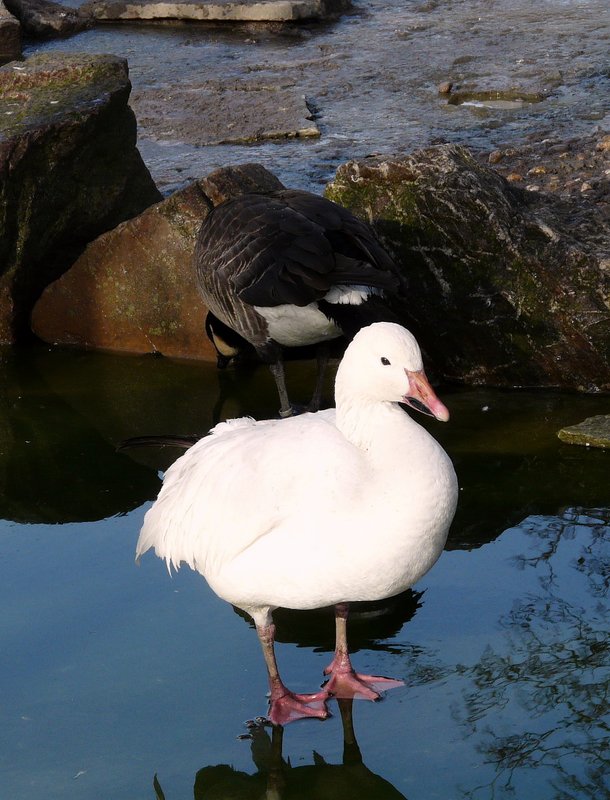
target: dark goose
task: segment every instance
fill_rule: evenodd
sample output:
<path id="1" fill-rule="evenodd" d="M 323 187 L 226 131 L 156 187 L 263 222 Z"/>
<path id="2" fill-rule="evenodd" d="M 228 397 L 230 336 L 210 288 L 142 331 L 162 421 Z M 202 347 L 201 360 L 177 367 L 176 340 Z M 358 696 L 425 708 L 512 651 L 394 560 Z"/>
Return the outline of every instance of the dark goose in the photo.
<path id="1" fill-rule="evenodd" d="M 285 384 L 282 354 L 283 348 L 322 344 L 343 335 L 350 339 L 363 327 L 378 321 L 397 321 L 389 303 L 400 294 L 404 294 L 404 281 L 396 265 L 377 240 L 370 226 L 339 205 L 312 193 L 295 190 L 282 190 L 267 194 L 243 194 L 216 207 L 203 222 L 195 252 L 197 280 L 205 303 L 210 312 L 206 321 L 206 330 L 218 353 L 218 366 L 223 367 L 250 344 L 262 361 L 268 364 L 275 379 L 281 403 L 280 415 L 289 416 L 292 412 Z M 319 358 L 318 384 L 309 410 L 315 410 L 319 407 L 323 358 Z"/>

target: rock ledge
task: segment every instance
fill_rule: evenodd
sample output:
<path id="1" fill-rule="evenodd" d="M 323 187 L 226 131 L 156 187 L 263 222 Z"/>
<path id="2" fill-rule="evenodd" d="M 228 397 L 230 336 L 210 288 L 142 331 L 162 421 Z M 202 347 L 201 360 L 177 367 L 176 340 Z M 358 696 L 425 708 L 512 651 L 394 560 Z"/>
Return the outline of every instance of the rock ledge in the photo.
<path id="1" fill-rule="evenodd" d="M 159 20 L 168 19 L 218 22 L 223 21 L 240 22 L 292 22 L 311 19 L 322 19 L 345 10 L 351 6 L 350 0 L 243 0 L 239 3 L 228 0 L 183 0 L 179 2 L 156 2 L 152 0 L 93 0 L 83 6 L 81 10 L 98 20 L 108 21 L 127 20 Z"/>
<path id="2" fill-rule="evenodd" d="M 563 441 L 567 443 L 606 449 L 610 449 L 610 414 L 590 417 L 578 424 L 566 427 L 560 430 L 557 435 Z"/>

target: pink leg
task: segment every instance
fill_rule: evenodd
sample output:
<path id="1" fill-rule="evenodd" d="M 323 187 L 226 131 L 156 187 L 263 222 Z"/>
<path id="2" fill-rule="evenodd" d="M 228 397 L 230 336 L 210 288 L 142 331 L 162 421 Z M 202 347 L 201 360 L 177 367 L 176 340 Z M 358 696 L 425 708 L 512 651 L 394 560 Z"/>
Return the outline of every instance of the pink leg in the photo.
<path id="1" fill-rule="evenodd" d="M 257 631 L 263 651 L 268 673 L 270 689 L 270 704 L 268 718 L 274 725 L 284 725 L 301 718 L 313 717 L 325 720 L 329 715 L 325 702 L 329 693 L 325 690 L 311 694 L 297 694 L 288 690 L 281 680 L 274 652 L 274 641 L 275 627 L 272 623 L 264 626 L 257 626 Z"/>
<path id="2" fill-rule="evenodd" d="M 347 643 L 347 628 L 348 604 L 338 604 L 335 608 L 336 634 L 336 646 L 334 658 L 331 663 L 323 672 L 331 677 L 324 688 L 331 694 L 338 698 L 356 698 L 372 700 L 380 700 L 380 692 L 405 685 L 403 681 L 380 676 L 375 676 L 356 673 L 353 669 L 349 655 Z"/>

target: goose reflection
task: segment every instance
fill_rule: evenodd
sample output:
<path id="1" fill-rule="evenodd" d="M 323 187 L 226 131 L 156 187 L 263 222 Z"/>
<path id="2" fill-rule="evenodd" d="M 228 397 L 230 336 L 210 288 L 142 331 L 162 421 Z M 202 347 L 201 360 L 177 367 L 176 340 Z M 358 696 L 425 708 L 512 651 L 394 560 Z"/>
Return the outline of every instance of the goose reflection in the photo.
<path id="1" fill-rule="evenodd" d="M 3 353 L 0 363 L 0 518 L 24 524 L 58 524 L 100 520 L 114 515 L 127 513 L 147 500 L 157 490 L 158 480 L 155 474 L 135 461 L 117 460 L 113 442 L 99 431 L 87 415 L 73 408 L 67 397 L 57 392 L 38 368 L 39 349 Z"/>
<path id="2" fill-rule="evenodd" d="M 253 725 L 250 735 L 252 760 L 257 770 L 253 775 L 224 764 L 204 767 L 197 772 L 194 785 L 194 800 L 315 800 L 405 800 L 405 796 L 383 777 L 373 772 L 366 766 L 355 734 L 352 711 L 353 699 L 337 699 L 342 724 L 343 750 L 341 763 L 335 764 L 327 763 L 322 756 L 313 751 L 313 764 L 293 766 L 282 756 L 284 730 L 282 726 L 272 726 L 270 732 L 262 725 Z M 159 780 L 155 777 L 155 789 L 158 800 L 164 800 L 164 794 Z"/>
<path id="3" fill-rule="evenodd" d="M 402 652 L 402 647 L 393 641 L 403 627 L 411 620 L 422 605 L 424 592 L 409 589 L 399 595 L 379 601 L 356 602 L 351 605 L 350 614 L 350 640 L 352 653 L 363 650 L 393 653 Z M 276 630 L 275 639 L 278 643 L 295 644 L 299 647 L 313 648 L 315 652 L 333 652 L 335 641 L 332 628 L 334 613 L 332 606 L 306 611 L 279 608 L 273 613 Z M 254 624 L 249 616 L 239 608 L 233 607 L 234 612 L 245 620 L 252 628 Z"/>

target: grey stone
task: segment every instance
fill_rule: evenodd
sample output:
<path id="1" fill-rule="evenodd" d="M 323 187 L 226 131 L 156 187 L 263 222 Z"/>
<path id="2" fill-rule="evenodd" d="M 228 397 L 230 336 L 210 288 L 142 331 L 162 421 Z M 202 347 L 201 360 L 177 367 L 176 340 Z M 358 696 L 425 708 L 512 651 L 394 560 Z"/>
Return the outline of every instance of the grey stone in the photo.
<path id="1" fill-rule="evenodd" d="M 21 55 L 21 28 L 18 20 L 10 12 L 1 0 L 0 1 L 0 64 L 19 58 Z"/>
<path id="2" fill-rule="evenodd" d="M 136 148 L 136 120 L 128 104 L 130 85 L 125 60 L 117 57 L 50 53 L 0 67 L 0 257 L 0 342 L 12 343 L 30 336 L 29 319 L 31 308 L 46 285 L 65 272 L 88 242 L 162 198 Z"/>
<path id="3" fill-rule="evenodd" d="M 610 449 L 610 414 L 606 415 L 599 415 L 585 419 L 584 421 L 575 425 L 566 427 L 562 429 L 558 432 L 558 437 L 563 441 L 567 443 L 606 449 Z"/>
<path id="4" fill-rule="evenodd" d="M 404 308 L 405 322 L 412 327 L 444 379 L 476 385 L 558 387 L 584 391 L 610 391 L 610 275 L 607 269 L 609 224 L 601 209 L 522 190 L 508 183 L 492 169 L 478 163 L 465 148 L 444 145 L 393 158 L 376 157 L 342 165 L 326 191 L 329 197 L 374 223 L 384 243 L 404 267 L 409 283 L 409 304 Z"/>
<path id="5" fill-rule="evenodd" d="M 241 144 L 265 139 L 319 137 L 319 129 L 313 120 L 301 91 L 293 85 L 270 85 L 255 83 L 210 81 L 202 83 L 193 83 L 169 89 L 158 88 L 134 92 L 131 103 L 139 123 L 149 138 L 179 140 L 195 145 L 226 144 Z"/>
<path id="6" fill-rule="evenodd" d="M 24 33 L 30 37 L 44 39 L 70 35 L 82 30 L 90 24 L 90 16 L 76 9 L 48 0 L 4 0 L 6 7 L 20 22 Z"/>
<path id="7" fill-rule="evenodd" d="M 176 2 L 167 2 L 151 0 L 93 0 L 83 6 L 83 10 L 98 20 L 109 21 L 132 20 L 155 20 L 172 19 L 216 22 L 221 21 L 244 22 L 295 22 L 312 19 L 322 19 L 341 12 L 351 5 L 350 0 L 240 0 L 183 0 Z"/>

